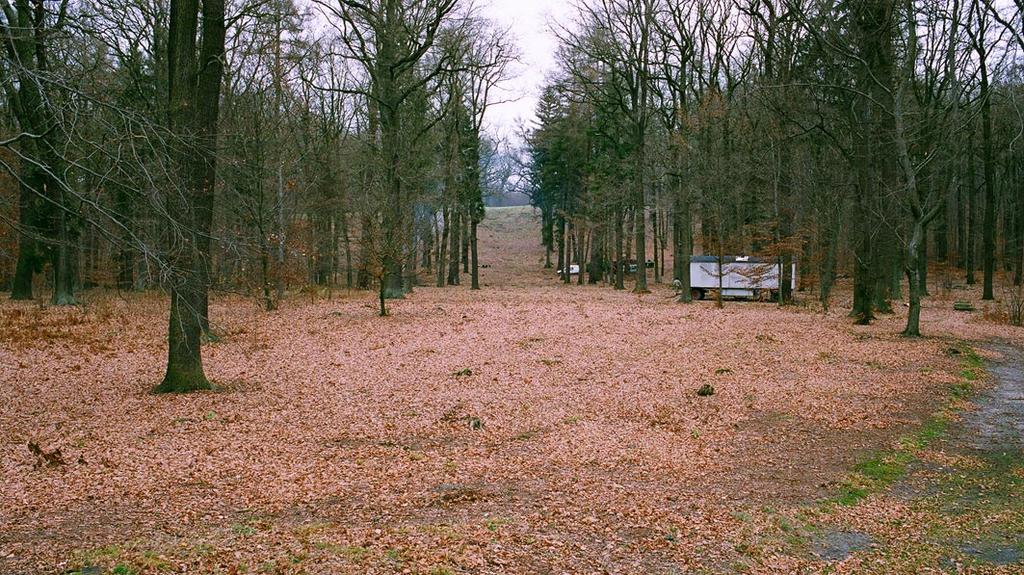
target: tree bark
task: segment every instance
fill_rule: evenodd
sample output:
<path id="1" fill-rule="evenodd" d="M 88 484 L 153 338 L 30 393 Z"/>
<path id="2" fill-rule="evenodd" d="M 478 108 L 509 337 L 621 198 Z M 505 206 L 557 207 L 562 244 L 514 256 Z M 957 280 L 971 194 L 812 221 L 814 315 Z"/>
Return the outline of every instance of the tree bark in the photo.
<path id="1" fill-rule="evenodd" d="M 993 148 L 991 102 L 987 64 L 982 52 L 980 65 L 981 79 L 979 96 L 981 100 L 982 144 L 985 200 L 983 230 L 983 300 L 994 300 L 994 293 L 993 288 L 995 264 L 995 211 L 996 207 L 995 188 L 995 166 Z"/>
<path id="2" fill-rule="evenodd" d="M 925 236 L 925 231 L 922 222 L 916 222 L 913 227 L 913 231 L 910 240 L 907 244 L 905 270 L 908 282 L 909 302 L 909 309 L 907 323 L 902 335 L 909 337 L 920 337 L 920 329 L 921 297 L 920 288 L 921 282 L 919 260 L 920 248 Z"/>
<path id="3" fill-rule="evenodd" d="M 459 262 L 461 231 L 462 227 L 460 221 L 462 213 L 459 207 L 452 207 L 450 213 L 452 217 L 450 222 L 451 228 L 448 233 L 450 242 L 449 251 L 449 262 L 447 282 L 448 285 L 459 285 L 460 281 L 459 266 Z M 450 223 L 446 221 L 446 227 Z"/>
<path id="4" fill-rule="evenodd" d="M 177 231 L 181 240 L 172 260 L 173 272 L 168 338 L 168 360 L 165 376 L 155 392 L 185 392 L 212 387 L 204 374 L 201 355 L 201 337 L 205 326 L 208 330 L 208 292 L 210 276 L 209 254 L 212 222 L 217 129 L 225 34 L 224 0 L 202 0 L 202 40 L 197 60 L 198 0 L 171 0 L 170 23 L 168 42 L 168 118 L 171 131 L 182 140 L 174 154 L 184 179 L 182 193 L 170 192 L 170 213 L 179 215 L 181 228 Z"/>
<path id="5" fill-rule="evenodd" d="M 474 217 L 471 222 L 470 234 L 471 268 L 471 290 L 480 290 L 479 273 L 478 248 L 478 223 L 476 218 Z"/>
<path id="6" fill-rule="evenodd" d="M 673 246 L 673 256 L 674 276 L 680 283 L 679 302 L 688 303 L 692 301 L 691 287 L 690 258 L 692 251 L 692 233 L 690 227 L 690 204 L 687 191 L 680 180 L 677 185 L 673 198 L 673 232 L 676 237 L 676 241 Z"/>
<path id="7" fill-rule="evenodd" d="M 17 260 L 11 295 L 11 300 L 33 300 L 33 279 L 35 274 L 41 272 L 39 248 L 36 237 L 37 229 L 36 222 L 35 193 L 30 186 L 23 183 L 19 186 L 19 222 L 23 229 L 19 237 Z"/>

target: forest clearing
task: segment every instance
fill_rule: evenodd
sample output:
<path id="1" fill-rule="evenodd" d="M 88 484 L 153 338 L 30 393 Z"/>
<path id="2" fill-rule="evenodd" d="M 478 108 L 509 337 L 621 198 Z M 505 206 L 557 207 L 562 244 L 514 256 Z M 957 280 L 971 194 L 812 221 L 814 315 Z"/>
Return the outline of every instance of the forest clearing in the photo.
<path id="1" fill-rule="evenodd" d="M 0 575 L 397 575 L 1024 574 L 1024 0 L 0 0 Z"/>
<path id="2" fill-rule="evenodd" d="M 932 339 L 902 339 L 898 314 L 867 326 L 851 326 L 844 313 L 756 302 L 675 304 L 666 285 L 645 296 L 587 286 L 563 285 L 542 264 L 536 216 L 530 208 L 489 209 L 481 234 L 484 291 L 423 287 L 393 305 L 392 316 L 378 318 L 372 293 L 296 296 L 278 313 L 267 315 L 252 298 L 216 297 L 210 315 L 221 338 L 203 351 L 215 391 L 163 397 L 150 394 L 164 363 L 163 297 L 105 293 L 73 309 L 4 302 L 0 309 L 0 420 L 3 430 L 0 535 L 0 573 L 789 573 L 908 573 L 941 572 L 957 565 L 971 573 L 1019 573 L 1024 465 L 1012 457 L 962 511 L 937 506 L 932 489 L 961 468 L 977 475 L 999 463 L 946 445 L 958 433 L 968 385 L 981 395 L 989 384 L 965 354 L 993 338 L 1020 345 L 1018 329 L 952 310 L 949 297 L 935 294 L 921 318 Z M 856 533 L 870 539 L 851 556 L 829 556 L 832 533 Z M 890 485 L 907 465 L 925 470 L 910 476 L 933 487 L 894 489 Z M 993 563 L 961 549 L 971 545 L 1016 550 Z M 708 398 L 695 393 L 705 383 L 715 388 Z M 943 506 L 959 496 L 942 492 Z"/>

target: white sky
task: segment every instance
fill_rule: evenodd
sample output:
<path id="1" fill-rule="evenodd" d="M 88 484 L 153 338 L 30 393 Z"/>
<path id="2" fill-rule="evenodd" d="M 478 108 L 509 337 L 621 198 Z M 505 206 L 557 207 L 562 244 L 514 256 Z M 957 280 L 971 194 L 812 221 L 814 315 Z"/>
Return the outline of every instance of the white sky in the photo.
<path id="1" fill-rule="evenodd" d="M 483 14 L 494 21 L 500 27 L 509 28 L 520 53 L 520 62 L 513 66 L 503 90 L 495 96 L 495 100 L 515 100 L 495 105 L 488 110 L 485 121 L 490 131 L 496 135 L 514 138 L 519 126 L 533 121 L 535 109 L 546 75 L 554 71 L 556 63 L 555 56 L 557 39 L 551 25 L 556 22 L 565 25 L 572 19 L 573 10 L 571 0 L 481 0 L 479 6 Z"/>

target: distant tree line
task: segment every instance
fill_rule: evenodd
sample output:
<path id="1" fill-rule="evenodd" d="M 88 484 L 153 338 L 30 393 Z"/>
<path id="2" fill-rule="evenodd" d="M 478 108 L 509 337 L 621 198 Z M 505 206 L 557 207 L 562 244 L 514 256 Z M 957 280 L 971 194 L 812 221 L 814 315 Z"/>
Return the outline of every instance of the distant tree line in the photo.
<path id="1" fill-rule="evenodd" d="M 1024 40 L 1021 1 L 965 0 L 693 0 L 583 0 L 577 6 L 577 21 L 561 30 L 560 69 L 548 81 L 537 109 L 538 123 L 528 134 L 523 184 L 543 218 L 542 242 L 567 283 L 570 263 L 581 264 L 580 282 L 605 282 L 623 290 L 628 261 L 637 261 L 634 291 L 647 291 L 646 261 L 653 261 L 654 281 L 679 281 L 681 302 L 690 300 L 689 257 L 693 254 L 756 254 L 779 259 L 785 275 L 796 257 L 803 287 L 814 285 L 826 310 L 836 277 L 852 273 L 854 286 L 852 315 L 865 324 L 906 294 L 910 311 L 905 334 L 919 335 L 920 297 L 927 295 L 929 265 L 969 284 L 982 281 L 984 299 L 994 299 L 998 272 L 1005 272 L 1013 286 L 1020 286 L 1024 272 L 1024 77 Z M 786 304 L 792 297 L 785 280 L 779 301 Z M 679 264 L 666 269 L 665 251 Z"/>

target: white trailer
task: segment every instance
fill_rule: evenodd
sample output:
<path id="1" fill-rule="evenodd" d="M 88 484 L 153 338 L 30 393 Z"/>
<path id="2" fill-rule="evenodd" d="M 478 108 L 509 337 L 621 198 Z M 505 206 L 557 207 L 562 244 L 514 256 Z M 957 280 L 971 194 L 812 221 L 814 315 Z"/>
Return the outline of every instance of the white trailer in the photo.
<path id="1" fill-rule="evenodd" d="M 772 299 L 777 299 L 780 282 L 781 264 L 777 258 L 761 258 L 749 256 L 725 256 L 720 267 L 718 256 L 690 256 L 690 273 L 691 293 L 692 299 L 703 299 L 709 291 L 721 289 L 723 297 L 742 297 L 758 299 L 766 295 Z M 791 289 L 796 290 L 796 264 L 794 260 L 790 273 Z"/>

